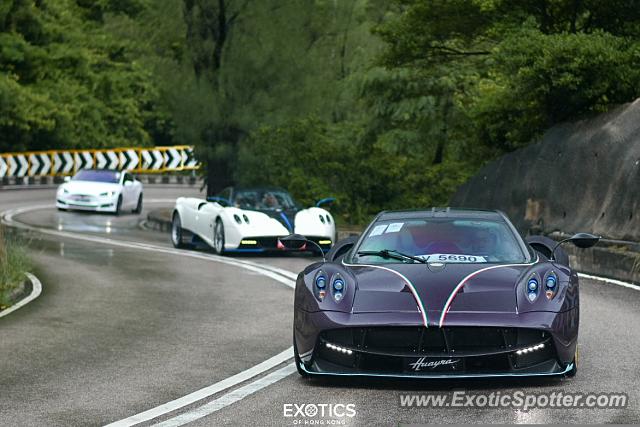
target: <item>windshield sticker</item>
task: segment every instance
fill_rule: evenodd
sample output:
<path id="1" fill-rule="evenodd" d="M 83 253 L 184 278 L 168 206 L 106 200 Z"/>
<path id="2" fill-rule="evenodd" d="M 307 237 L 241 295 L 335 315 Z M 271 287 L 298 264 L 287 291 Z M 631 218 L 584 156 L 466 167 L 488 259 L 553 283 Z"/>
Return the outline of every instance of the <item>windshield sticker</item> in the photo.
<path id="1" fill-rule="evenodd" d="M 450 254 L 430 254 L 426 255 L 420 255 L 418 256 L 428 262 L 460 263 L 484 263 L 488 262 L 487 257 L 476 255 Z"/>
<path id="2" fill-rule="evenodd" d="M 382 235 L 387 227 L 387 225 L 379 225 L 375 227 L 374 228 L 374 229 L 370 232 L 369 237 L 377 236 L 378 235 Z"/>
<path id="3" fill-rule="evenodd" d="M 386 233 L 391 233 L 400 231 L 404 223 L 390 223 L 386 231 Z"/>

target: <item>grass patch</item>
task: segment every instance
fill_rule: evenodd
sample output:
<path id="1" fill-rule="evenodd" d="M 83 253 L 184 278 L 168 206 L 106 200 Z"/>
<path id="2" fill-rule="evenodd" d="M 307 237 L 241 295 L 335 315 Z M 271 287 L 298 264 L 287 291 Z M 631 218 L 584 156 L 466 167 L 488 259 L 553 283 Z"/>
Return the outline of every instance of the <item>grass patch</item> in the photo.
<path id="1" fill-rule="evenodd" d="M 0 226 L 0 310 L 12 304 L 11 295 L 25 279 L 24 273 L 30 270 L 32 266 L 26 252 L 25 246 L 14 236 L 7 235 L 6 230 Z"/>

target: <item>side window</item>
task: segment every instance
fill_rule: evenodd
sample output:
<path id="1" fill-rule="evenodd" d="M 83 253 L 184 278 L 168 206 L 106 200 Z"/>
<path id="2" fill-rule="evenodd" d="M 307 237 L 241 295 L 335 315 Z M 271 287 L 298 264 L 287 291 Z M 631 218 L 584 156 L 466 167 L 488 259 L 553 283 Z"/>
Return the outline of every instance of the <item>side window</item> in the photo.
<path id="1" fill-rule="evenodd" d="M 132 175 L 128 173 L 125 173 L 124 180 L 124 182 L 130 181 L 128 182 L 133 182 L 134 180 Z"/>

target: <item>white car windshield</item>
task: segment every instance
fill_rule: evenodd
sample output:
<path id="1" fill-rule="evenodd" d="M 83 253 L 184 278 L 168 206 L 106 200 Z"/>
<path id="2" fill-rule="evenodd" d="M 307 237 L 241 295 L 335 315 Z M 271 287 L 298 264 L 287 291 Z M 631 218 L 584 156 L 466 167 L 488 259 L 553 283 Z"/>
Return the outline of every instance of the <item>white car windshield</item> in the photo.
<path id="1" fill-rule="evenodd" d="M 120 172 L 116 171 L 104 170 L 80 170 L 73 178 L 74 181 L 88 181 L 92 182 L 113 183 L 118 183 L 120 179 Z"/>
<path id="2" fill-rule="evenodd" d="M 355 252 L 354 260 L 359 263 L 396 263 L 404 261 L 396 255 L 399 254 L 417 257 L 428 262 L 461 263 L 518 263 L 526 261 L 526 256 L 510 228 L 503 222 L 488 220 L 446 218 L 448 219 L 420 219 L 385 221 L 376 222 L 369 230 L 364 240 Z M 406 262 L 412 262 L 407 257 Z"/>

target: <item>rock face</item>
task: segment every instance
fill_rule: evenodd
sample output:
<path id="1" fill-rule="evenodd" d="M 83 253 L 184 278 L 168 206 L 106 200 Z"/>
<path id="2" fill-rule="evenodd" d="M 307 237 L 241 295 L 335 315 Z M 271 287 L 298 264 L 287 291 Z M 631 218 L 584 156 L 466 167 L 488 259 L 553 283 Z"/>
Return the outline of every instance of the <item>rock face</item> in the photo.
<path id="1" fill-rule="evenodd" d="M 569 124 L 558 125 L 548 131 L 540 142 L 508 154 L 486 165 L 480 172 L 461 187 L 452 199 L 451 206 L 496 209 L 504 211 L 524 234 L 532 229 L 538 232 L 564 231 L 569 233 L 579 231 L 592 232 L 613 239 L 640 240 L 640 110 L 640 98 L 634 102 L 592 119 Z"/>

